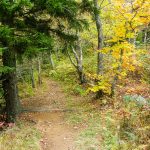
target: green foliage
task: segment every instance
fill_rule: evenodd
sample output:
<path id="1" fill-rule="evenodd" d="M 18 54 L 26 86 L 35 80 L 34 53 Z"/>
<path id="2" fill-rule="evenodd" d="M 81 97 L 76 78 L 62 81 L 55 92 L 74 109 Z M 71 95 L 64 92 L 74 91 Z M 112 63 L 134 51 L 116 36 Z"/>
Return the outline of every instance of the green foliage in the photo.
<path id="1" fill-rule="evenodd" d="M 75 94 L 80 94 L 78 95 L 85 96 L 86 95 L 86 91 L 85 88 L 84 90 L 82 86 L 78 85 L 76 86 L 75 86 L 73 90 Z"/>
<path id="2" fill-rule="evenodd" d="M 74 0 L 70 1 L 62 0 L 53 1 L 55 0 L 42 1 L 44 0 L 35 1 L 25 0 L 20 0 L 10 1 L 4 0 L 0 2 L 0 40 L 2 43 L 2 47 L 6 47 L 10 49 L 15 49 L 17 53 L 22 54 L 27 50 L 26 55 L 30 57 L 37 55 L 38 51 L 48 50 L 52 48 L 53 39 L 54 39 L 53 35 L 57 35 L 62 39 L 68 40 L 75 39 L 75 35 L 67 34 L 65 31 L 69 29 L 82 30 L 87 23 L 84 19 L 81 19 L 77 17 L 80 10 L 80 3 Z M 55 22 L 55 26 L 53 26 L 53 22 Z"/>
<path id="3" fill-rule="evenodd" d="M 57 67 L 56 66 L 55 70 L 52 70 L 48 71 L 49 78 L 50 77 L 51 77 L 56 80 L 60 82 L 61 84 L 65 84 L 67 86 L 63 86 L 65 91 L 67 91 L 71 93 L 75 90 L 72 90 L 78 85 L 77 76 L 77 74 L 74 67 L 73 68 L 72 64 L 69 63 L 69 59 L 64 58 L 64 57 L 63 55 L 60 61 L 55 60 Z"/>
<path id="4" fill-rule="evenodd" d="M 34 90 L 29 83 L 24 84 L 26 83 L 20 83 L 18 84 L 19 92 L 19 97 L 21 98 L 25 98 L 34 96 L 35 92 L 34 94 Z"/>
<path id="5" fill-rule="evenodd" d="M 140 95 L 126 95 L 125 94 L 124 99 L 125 102 L 128 106 L 130 102 L 133 102 L 137 104 L 137 106 L 139 106 L 140 108 L 140 106 L 143 107 L 141 106 L 148 105 L 148 101 L 143 97 Z"/>
<path id="6" fill-rule="evenodd" d="M 6 42 L 6 41 L 10 41 L 12 37 L 11 37 L 13 29 L 9 28 L 9 26 L 5 25 L 7 26 L 0 25 L 0 39 Z"/>
<path id="7" fill-rule="evenodd" d="M 126 111 L 126 115 L 123 116 L 123 118 L 120 123 L 120 140 L 122 140 L 124 144 L 125 145 L 129 148 L 136 149 L 140 150 L 141 147 L 148 149 L 149 149 L 149 122 L 150 124 L 149 115 L 149 101 L 140 96 L 135 95 L 133 96 L 128 96 L 124 98 L 129 103 L 126 103 L 125 108 L 127 109 Z M 132 146 L 130 145 L 132 142 Z"/>
<path id="8" fill-rule="evenodd" d="M 15 68 L 10 67 L 6 66 L 5 67 L 1 66 L 0 67 L 0 73 L 7 73 L 13 71 Z"/>

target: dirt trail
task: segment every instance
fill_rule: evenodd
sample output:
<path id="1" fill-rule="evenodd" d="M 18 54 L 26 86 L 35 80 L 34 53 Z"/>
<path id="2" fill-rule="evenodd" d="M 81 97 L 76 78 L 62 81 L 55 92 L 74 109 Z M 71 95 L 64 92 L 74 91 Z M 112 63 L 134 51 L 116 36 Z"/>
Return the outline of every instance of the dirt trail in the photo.
<path id="1" fill-rule="evenodd" d="M 41 111 L 43 112 L 38 112 L 30 113 L 30 119 L 35 122 L 36 122 L 37 126 L 44 134 L 43 140 L 41 141 L 42 149 L 47 150 L 74 150 L 75 146 L 74 141 L 77 135 L 77 130 L 67 124 L 64 118 L 64 116 L 65 112 L 59 111 L 51 111 L 49 112 L 45 111 Z M 23 106 L 29 108 L 34 111 L 34 108 L 38 109 L 53 110 L 66 109 L 65 105 L 66 103 L 66 95 L 62 90 L 58 83 L 54 81 L 46 81 L 46 86 L 44 91 L 39 89 L 37 91 L 35 96 L 28 99 L 24 99 L 23 102 Z"/>

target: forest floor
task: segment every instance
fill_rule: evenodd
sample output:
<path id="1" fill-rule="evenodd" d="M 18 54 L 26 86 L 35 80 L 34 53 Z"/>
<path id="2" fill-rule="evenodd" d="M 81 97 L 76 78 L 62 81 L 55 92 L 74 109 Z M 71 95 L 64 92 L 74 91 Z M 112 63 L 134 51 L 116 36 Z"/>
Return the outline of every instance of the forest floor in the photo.
<path id="1" fill-rule="evenodd" d="M 80 129 L 79 128 L 69 124 L 65 118 L 65 113 L 67 113 L 70 111 L 67 107 L 67 95 L 62 89 L 60 85 L 56 81 L 48 80 L 44 83 L 44 89 L 38 88 L 35 94 L 35 96 L 28 98 L 27 98 L 22 101 L 23 105 L 23 107 L 27 109 L 28 112 L 25 113 L 21 115 L 22 118 L 26 118 L 27 120 L 35 123 L 37 128 L 43 133 L 43 138 L 41 141 L 41 145 L 42 149 L 47 150 L 74 150 L 75 148 L 75 140 L 78 134 Z M 77 96 L 72 98 L 75 102 L 77 99 L 81 99 L 82 98 Z"/>
<path id="2" fill-rule="evenodd" d="M 140 94 L 145 97 L 149 97 L 149 88 L 146 84 L 135 81 L 132 82 L 127 80 L 125 85 L 117 88 L 116 98 L 105 97 L 100 101 L 95 101 L 92 95 L 87 96 L 83 96 L 74 93 L 70 93 L 71 90 L 66 92 L 64 84 L 50 79 L 45 79 L 42 87 L 37 88 L 33 97 L 23 99 L 23 105 L 27 112 L 23 113 L 21 117 L 29 121 L 34 123 L 37 129 L 40 130 L 43 136 L 41 140 L 41 149 L 44 150 L 98 150 L 116 147 L 116 144 L 118 140 L 118 135 L 114 136 L 119 125 L 120 119 L 120 114 L 123 110 L 119 106 L 122 102 L 123 95 L 130 94 Z M 121 149 L 126 149 L 125 147 Z"/>
<path id="3" fill-rule="evenodd" d="M 134 127 L 136 132 L 135 136 L 143 135 L 147 135 L 142 139 L 142 143 L 146 142 L 144 146 L 148 146 L 149 134 L 149 128 L 144 129 L 150 125 L 147 119 L 149 115 L 149 107 L 143 107 L 142 113 L 140 114 L 141 110 L 141 106 L 138 110 L 138 106 L 131 102 L 128 102 L 128 106 L 123 100 L 125 95 L 141 95 L 141 99 L 145 98 L 144 101 L 149 99 L 150 87 L 145 83 L 141 82 L 137 80 L 128 80 L 124 81 L 122 86 L 117 87 L 116 95 L 112 98 L 108 96 L 104 96 L 102 100 L 94 100 L 95 94 L 83 95 L 86 93 L 78 86 L 74 85 L 67 81 L 68 85 L 60 80 L 54 81 L 54 79 L 49 78 L 45 78 L 42 85 L 34 89 L 34 94 L 22 99 L 22 104 L 25 112 L 21 114 L 17 120 L 16 125 L 10 126 L 1 134 L 0 139 L 0 150 L 12 150 L 12 146 L 14 150 L 85 150 L 90 150 L 121 149 L 123 150 L 134 149 L 133 143 L 136 148 L 137 144 L 138 144 L 139 150 L 141 150 L 141 143 L 136 143 L 133 139 L 120 137 L 120 135 L 127 131 L 126 129 L 120 130 L 124 122 L 122 122 L 123 118 L 129 117 L 126 123 L 130 124 Z M 118 139 L 123 141 L 124 144 L 118 147 Z M 27 88 L 22 88 L 22 93 L 26 94 Z M 142 124 L 139 123 L 142 118 L 146 120 L 141 120 Z M 139 133 L 139 128 L 141 129 Z M 131 134 L 133 132 L 130 130 Z M 134 121 L 133 118 L 133 114 L 134 116 Z"/>

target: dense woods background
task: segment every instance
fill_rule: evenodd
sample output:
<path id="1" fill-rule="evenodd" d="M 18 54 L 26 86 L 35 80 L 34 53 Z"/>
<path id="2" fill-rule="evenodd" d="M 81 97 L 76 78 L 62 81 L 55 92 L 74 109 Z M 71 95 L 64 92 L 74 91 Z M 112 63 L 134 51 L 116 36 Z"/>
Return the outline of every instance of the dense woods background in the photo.
<path id="1" fill-rule="evenodd" d="M 92 135 L 88 138 L 96 138 L 93 140 L 97 142 L 96 133 L 102 130 L 101 137 L 101 145 L 102 149 L 113 150 L 121 149 L 148 150 L 150 146 L 150 85 L 150 4 L 149 0 L 1 0 L 0 3 L 0 90 L 0 111 L 1 115 L 0 122 L 0 128 L 4 128 L 10 123 L 15 123 L 18 115 L 24 111 L 22 99 L 34 96 L 37 88 L 42 88 L 49 79 L 55 80 L 61 85 L 65 86 L 65 91 L 71 95 L 79 95 L 85 99 L 84 106 L 78 106 L 84 109 L 90 108 L 94 105 L 96 106 L 95 110 L 81 115 L 77 113 L 71 113 L 69 118 L 77 118 L 73 121 L 79 123 L 86 118 L 87 122 L 91 112 L 95 119 L 91 125 L 87 132 L 93 130 Z M 89 150 L 84 147 L 83 150 Z M 101 124 L 104 119 L 105 123 Z M 97 128 L 95 130 L 94 124 Z M 102 125 L 98 128 L 99 124 Z"/>

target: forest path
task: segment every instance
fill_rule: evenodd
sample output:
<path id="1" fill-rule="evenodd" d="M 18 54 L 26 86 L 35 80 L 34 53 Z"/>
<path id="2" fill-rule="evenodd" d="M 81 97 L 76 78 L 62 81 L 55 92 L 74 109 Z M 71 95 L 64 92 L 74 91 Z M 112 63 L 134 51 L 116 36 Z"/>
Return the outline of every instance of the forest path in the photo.
<path id="1" fill-rule="evenodd" d="M 57 82 L 51 80 L 47 80 L 44 84 L 44 88 L 42 89 L 40 88 L 36 90 L 35 96 L 28 98 L 24 99 L 22 103 L 23 103 L 23 106 L 33 112 L 28 112 L 23 115 L 27 115 L 30 119 L 30 121 L 32 121 L 36 123 L 38 129 L 42 131 L 44 136 L 41 142 L 42 148 L 42 150 L 74 150 L 75 146 L 74 141 L 78 133 L 77 129 L 67 123 L 65 119 L 65 111 L 58 111 L 61 110 L 66 110 L 66 103 L 67 97 L 66 93 L 64 93 L 61 87 Z"/>

